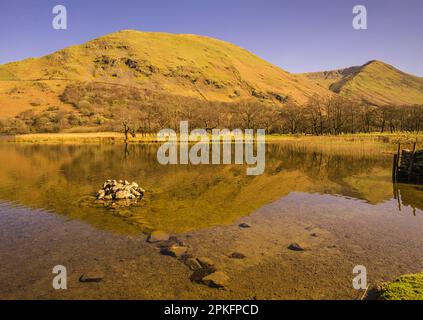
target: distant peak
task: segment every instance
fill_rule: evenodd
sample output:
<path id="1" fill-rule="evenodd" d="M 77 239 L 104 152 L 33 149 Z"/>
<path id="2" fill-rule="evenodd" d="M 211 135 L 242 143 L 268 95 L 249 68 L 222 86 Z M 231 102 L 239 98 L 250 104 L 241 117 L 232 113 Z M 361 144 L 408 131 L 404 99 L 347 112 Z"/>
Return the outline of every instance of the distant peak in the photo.
<path id="1" fill-rule="evenodd" d="M 384 63 L 382 61 L 375 59 L 369 61 L 365 64 L 379 63 Z"/>
<path id="2" fill-rule="evenodd" d="M 374 59 L 375 60 L 371 60 L 364 64 L 362 67 L 365 67 L 371 65 L 375 65 L 388 66 L 388 64 L 382 61 Z"/>

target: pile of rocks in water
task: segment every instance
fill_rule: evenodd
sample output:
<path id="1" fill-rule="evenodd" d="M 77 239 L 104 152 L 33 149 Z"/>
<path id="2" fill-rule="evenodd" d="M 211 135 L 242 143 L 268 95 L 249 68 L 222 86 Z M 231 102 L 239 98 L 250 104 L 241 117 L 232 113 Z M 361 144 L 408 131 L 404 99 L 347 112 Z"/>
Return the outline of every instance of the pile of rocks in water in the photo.
<path id="1" fill-rule="evenodd" d="M 131 183 L 125 180 L 107 180 L 104 184 L 102 189 L 99 190 L 97 194 L 97 200 L 111 200 L 109 201 L 118 200 L 133 200 L 142 199 L 146 191 L 140 187 L 137 183 L 133 182 Z"/>

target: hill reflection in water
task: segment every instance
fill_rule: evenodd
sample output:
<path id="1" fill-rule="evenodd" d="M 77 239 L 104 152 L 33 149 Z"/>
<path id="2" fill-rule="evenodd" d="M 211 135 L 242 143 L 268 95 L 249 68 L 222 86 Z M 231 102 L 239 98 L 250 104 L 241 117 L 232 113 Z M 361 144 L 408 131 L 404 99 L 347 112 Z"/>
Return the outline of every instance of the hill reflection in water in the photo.
<path id="1" fill-rule="evenodd" d="M 292 192 L 298 192 L 337 195 L 351 198 L 351 206 L 355 199 L 377 206 L 393 199 L 399 188 L 399 210 L 410 205 L 418 215 L 423 208 L 423 192 L 418 186 L 400 185 L 395 188 L 391 182 L 391 157 L 380 149 L 368 153 L 354 148 L 322 150 L 286 143 L 273 143 L 267 145 L 265 174 L 258 176 L 247 176 L 244 165 L 160 165 L 156 160 L 157 145 L 129 145 L 126 151 L 124 145 L 46 145 L 0 144 L 0 199 L 33 208 L 39 208 L 85 222 L 99 229 L 117 233 L 130 234 L 159 229 L 174 232 L 184 232 L 219 225 L 232 223 L 237 219 L 254 211 L 264 205 L 282 198 Z M 93 205 L 93 196 L 106 179 L 125 179 L 138 182 L 147 191 L 145 199 L 137 206 L 129 208 L 111 209 L 98 205 Z"/>

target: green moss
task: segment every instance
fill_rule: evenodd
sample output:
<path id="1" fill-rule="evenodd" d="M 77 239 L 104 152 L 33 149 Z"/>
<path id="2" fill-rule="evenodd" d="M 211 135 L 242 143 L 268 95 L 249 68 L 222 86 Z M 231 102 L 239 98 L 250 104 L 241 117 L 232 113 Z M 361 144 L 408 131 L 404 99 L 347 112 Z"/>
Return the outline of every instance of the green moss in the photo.
<path id="1" fill-rule="evenodd" d="M 393 282 L 387 283 L 382 284 L 379 288 L 379 299 L 386 300 L 423 300 L 423 272 L 419 273 L 406 275 L 401 276 Z"/>

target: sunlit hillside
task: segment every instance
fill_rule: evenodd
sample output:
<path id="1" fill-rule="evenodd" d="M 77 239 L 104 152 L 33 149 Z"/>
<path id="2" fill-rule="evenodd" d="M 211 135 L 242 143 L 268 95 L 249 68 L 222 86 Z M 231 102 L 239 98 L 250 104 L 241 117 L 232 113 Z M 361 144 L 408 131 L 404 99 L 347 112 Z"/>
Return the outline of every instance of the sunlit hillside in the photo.
<path id="1" fill-rule="evenodd" d="M 378 105 L 402 105 L 419 104 L 423 103 L 423 82 L 421 78 L 405 73 L 392 66 L 376 60 L 369 62 L 363 66 L 331 71 L 305 74 L 307 78 L 314 81 L 321 86 L 329 89 L 334 92 L 350 98 L 366 101 Z"/>
<path id="2" fill-rule="evenodd" d="M 101 37 L 81 45 L 70 47 L 40 58 L 29 59 L 0 66 L 0 116 L 15 115 L 27 109 L 37 107 L 41 109 L 53 105 L 64 106 L 58 97 L 68 84 L 76 82 L 93 82 L 138 87 L 168 94 L 193 97 L 204 100 L 229 102 L 248 98 L 280 102 L 290 98 L 301 103 L 314 94 L 329 95 L 329 91 L 307 80 L 287 72 L 261 59 L 255 55 L 235 45 L 222 41 L 202 36 L 143 32 L 126 30 Z"/>
<path id="3" fill-rule="evenodd" d="M 175 112 L 183 113 L 183 119 L 198 119 L 198 125 L 212 127 L 228 123 L 239 126 L 245 125 L 246 116 L 239 116 L 242 104 L 248 104 L 244 111 L 248 117 L 261 118 L 261 126 L 270 129 L 285 107 L 295 105 L 306 105 L 311 99 L 342 96 L 359 103 L 365 101 L 375 105 L 414 105 L 423 103 L 423 79 L 402 72 L 382 62 L 372 61 L 363 66 L 325 72 L 296 75 L 283 70 L 267 62 L 250 52 L 235 45 L 219 40 L 197 35 L 173 34 L 125 30 L 97 38 L 84 44 L 66 48 L 46 56 L 0 65 L 0 132 L 8 134 L 42 132 L 78 132 L 120 131 L 123 116 L 138 122 L 133 128 L 145 126 L 151 132 L 156 127 L 173 126 L 172 121 L 176 119 Z"/>

